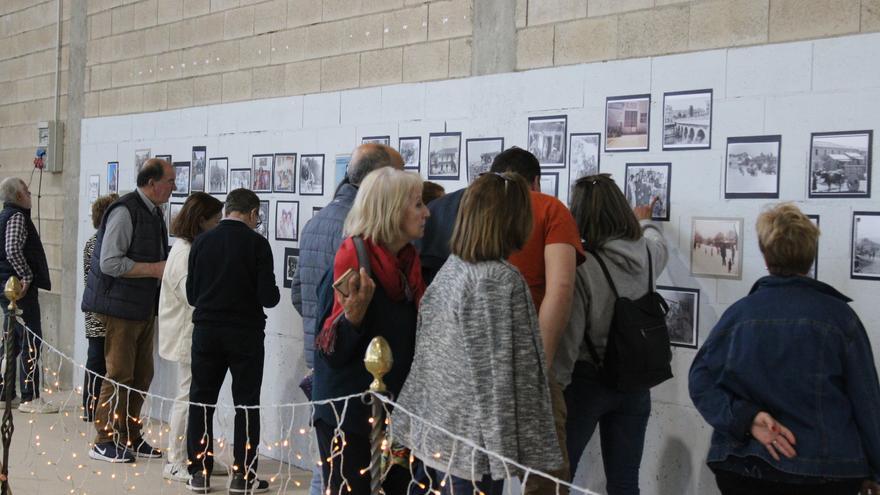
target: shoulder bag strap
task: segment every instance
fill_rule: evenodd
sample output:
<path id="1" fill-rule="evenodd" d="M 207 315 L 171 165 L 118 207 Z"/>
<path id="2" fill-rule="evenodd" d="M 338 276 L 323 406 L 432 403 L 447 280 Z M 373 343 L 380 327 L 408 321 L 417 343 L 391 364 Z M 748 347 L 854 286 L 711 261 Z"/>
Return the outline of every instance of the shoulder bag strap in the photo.
<path id="1" fill-rule="evenodd" d="M 603 363 L 603 359 L 599 355 L 594 343 L 593 343 L 588 331 L 584 328 L 584 340 L 587 346 L 587 349 L 597 369 L 601 369 Z M 616 300 L 619 298 L 617 291 L 606 265 L 596 250 L 587 248 L 584 249 L 595 258 L 599 264 L 608 283 L 614 294 Z M 588 320 L 590 315 L 585 315 Z M 610 335 L 610 329 L 609 330 L 609 337 Z"/>
<path id="2" fill-rule="evenodd" d="M 646 242 L 646 247 L 648 258 L 649 271 L 648 288 L 648 293 L 653 292 L 653 282 L 654 284 L 653 275 L 652 258 L 650 250 Z"/>
<path id="3" fill-rule="evenodd" d="M 586 249 L 597 261 L 600 266 L 605 277 L 616 299 L 620 297 L 606 265 L 596 250 L 592 249 Z"/>
<path id="4" fill-rule="evenodd" d="M 372 277 L 370 258 L 365 245 L 363 238 L 359 236 L 353 236 L 352 239 L 356 249 L 359 266 L 360 267 L 365 269 L 366 273 L 369 277 Z"/>

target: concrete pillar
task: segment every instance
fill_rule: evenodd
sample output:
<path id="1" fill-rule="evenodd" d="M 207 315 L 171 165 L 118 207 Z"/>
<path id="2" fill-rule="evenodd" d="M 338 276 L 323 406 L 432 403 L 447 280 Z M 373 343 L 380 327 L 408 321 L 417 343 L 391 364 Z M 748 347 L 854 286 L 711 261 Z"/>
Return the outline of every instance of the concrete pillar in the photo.
<path id="1" fill-rule="evenodd" d="M 514 71 L 516 67 L 516 0 L 479 0 L 474 2 L 473 43 L 472 74 L 476 76 Z"/>

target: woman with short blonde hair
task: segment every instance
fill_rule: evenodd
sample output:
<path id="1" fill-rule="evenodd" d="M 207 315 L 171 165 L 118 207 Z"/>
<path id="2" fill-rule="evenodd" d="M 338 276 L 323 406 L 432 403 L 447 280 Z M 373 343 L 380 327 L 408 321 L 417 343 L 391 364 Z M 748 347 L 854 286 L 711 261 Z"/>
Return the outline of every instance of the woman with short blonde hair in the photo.
<path id="1" fill-rule="evenodd" d="M 344 236 L 358 236 L 371 239 L 375 242 L 386 244 L 396 243 L 404 238 L 403 225 L 400 220 L 406 208 L 410 206 L 412 191 L 417 190 L 421 199 L 422 179 L 417 173 L 403 171 L 388 167 L 383 167 L 370 173 L 360 186 L 356 198 L 344 224 Z"/>
<path id="2" fill-rule="evenodd" d="M 818 246 L 819 228 L 792 203 L 782 203 L 765 211 L 759 215 L 756 226 L 758 235 L 759 247 L 765 259 L 768 271 L 773 275 L 783 276 L 800 275 L 808 273 L 814 261 Z"/>

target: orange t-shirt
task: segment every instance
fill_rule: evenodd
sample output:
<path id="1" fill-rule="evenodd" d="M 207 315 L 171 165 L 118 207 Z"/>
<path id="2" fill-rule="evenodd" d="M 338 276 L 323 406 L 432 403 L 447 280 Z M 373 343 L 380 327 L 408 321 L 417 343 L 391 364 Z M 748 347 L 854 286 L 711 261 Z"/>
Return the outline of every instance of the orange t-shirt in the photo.
<path id="1" fill-rule="evenodd" d="M 533 229 L 529 239 L 523 249 L 511 255 L 508 261 L 519 269 L 529 286 L 536 309 L 539 310 L 546 290 L 544 247 L 551 244 L 571 244 L 576 250 L 577 266 L 584 261 L 585 257 L 576 223 L 568 208 L 556 198 L 536 191 L 531 191 L 531 204 L 533 215 Z"/>

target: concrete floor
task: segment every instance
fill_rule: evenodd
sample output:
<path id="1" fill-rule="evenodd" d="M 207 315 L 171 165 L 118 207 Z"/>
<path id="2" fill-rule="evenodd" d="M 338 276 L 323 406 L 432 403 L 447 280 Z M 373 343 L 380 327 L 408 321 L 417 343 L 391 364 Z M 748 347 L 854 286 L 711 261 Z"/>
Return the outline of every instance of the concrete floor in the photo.
<path id="1" fill-rule="evenodd" d="M 14 495 L 79 495 L 158 494 L 164 495 L 191 494 L 182 483 L 162 479 L 164 459 L 144 460 L 129 464 L 112 464 L 88 458 L 88 444 L 94 437 L 93 425 L 82 421 L 79 417 L 80 409 L 77 403 L 69 399 L 72 394 L 63 393 L 56 399 L 50 399 L 57 403 L 67 401 L 60 414 L 37 415 L 24 414 L 15 410 L 13 414 L 15 428 L 9 458 L 10 486 Z M 276 478 L 271 482 L 269 493 L 284 494 L 306 494 L 312 474 L 273 459 L 261 457 L 258 472 L 262 479 Z M 212 493 L 226 493 L 227 476 L 212 478 Z M 152 428 L 158 431 L 164 424 L 153 421 Z M 152 445 L 161 446 L 162 442 L 155 441 Z"/>

